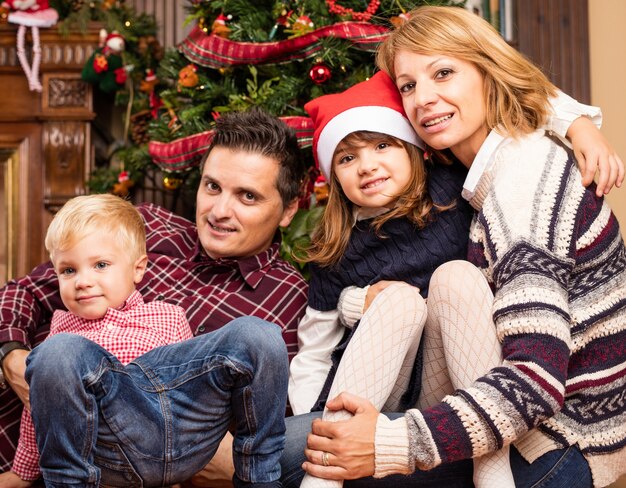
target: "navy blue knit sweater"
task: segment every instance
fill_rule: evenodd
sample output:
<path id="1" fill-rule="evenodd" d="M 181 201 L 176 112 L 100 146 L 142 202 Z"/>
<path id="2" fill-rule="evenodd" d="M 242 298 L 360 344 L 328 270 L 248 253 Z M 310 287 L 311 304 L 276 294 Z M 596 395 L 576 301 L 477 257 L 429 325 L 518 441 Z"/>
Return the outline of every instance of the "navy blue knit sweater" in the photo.
<path id="1" fill-rule="evenodd" d="M 435 269 L 447 261 L 466 258 L 469 232 L 473 209 L 460 195 L 467 171 L 459 162 L 450 166 L 434 165 L 429 172 L 428 188 L 434 202 L 441 205 L 455 204 L 452 208 L 442 211 L 433 210 L 431 219 L 424 228 L 419 229 L 405 217 L 387 221 L 381 228 L 384 238 L 379 237 L 371 227 L 372 219 L 358 221 L 353 229 L 348 247 L 341 260 L 332 267 L 322 268 L 315 265 L 311 267 L 311 279 L 309 289 L 309 306 L 320 311 L 336 310 L 341 291 L 348 286 L 362 287 L 384 280 L 402 281 L 418 287 L 422 296 L 427 298 L 429 281 Z M 353 329 L 347 332 L 340 344 L 331 355 L 332 365 L 320 395 L 311 411 L 319 411 L 323 409 L 341 358 L 358 324 Z M 414 363 L 409 386 L 401 400 L 400 409 L 404 410 L 413 406 L 417 400 L 421 387 L 421 374 L 423 359 L 421 344 Z"/>
<path id="2" fill-rule="evenodd" d="M 449 166 L 437 164 L 429 169 L 429 191 L 435 203 L 445 205 L 456 202 L 453 208 L 441 212 L 433 210 L 432 219 L 423 229 L 419 229 L 405 217 L 387 221 L 382 227 L 384 238 L 378 237 L 370 226 L 372 219 L 358 221 L 353 229 L 347 249 L 341 260 L 332 267 L 311 266 L 311 277 L 308 299 L 309 305 L 316 310 L 325 311 L 336 309 L 341 291 L 348 286 L 364 287 L 382 280 L 404 281 L 419 288 L 422 296 L 427 297 L 430 277 L 436 268 L 445 262 L 456 259 L 466 259 L 469 228 L 473 211 L 469 204 L 460 195 L 467 171 L 459 162 Z"/>

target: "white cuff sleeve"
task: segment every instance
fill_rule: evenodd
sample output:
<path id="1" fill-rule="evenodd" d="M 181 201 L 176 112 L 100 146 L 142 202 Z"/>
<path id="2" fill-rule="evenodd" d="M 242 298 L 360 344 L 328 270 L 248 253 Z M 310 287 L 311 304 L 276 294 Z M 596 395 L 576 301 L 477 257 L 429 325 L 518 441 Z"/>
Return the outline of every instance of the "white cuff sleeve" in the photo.
<path id="1" fill-rule="evenodd" d="M 363 288 L 359 288 L 355 286 L 351 286 L 346 288 L 342 291 L 338 302 L 339 320 L 346 327 L 353 328 L 356 322 L 360 320 L 363 314 L 363 309 L 365 304 L 365 300 L 369 286 L 369 285 Z"/>
<path id="2" fill-rule="evenodd" d="M 308 413 L 319 397 L 332 363 L 331 354 L 343 336 L 345 329 L 339 322 L 337 310 L 320 311 L 307 307 L 305 315 L 299 324 L 297 333 L 299 350 L 291 362 L 288 392 L 290 404 L 295 415 Z"/>
<path id="3" fill-rule="evenodd" d="M 601 128 L 602 122 L 602 113 L 600 108 L 580 103 L 568 95 L 559 90 L 556 97 L 550 99 L 552 109 L 552 113 L 548 118 L 545 129 L 551 131 L 570 147 L 571 147 L 570 141 L 566 139 L 566 135 L 569 128 L 574 121 L 581 116 L 588 116 L 598 128 Z"/>
<path id="4" fill-rule="evenodd" d="M 405 417 L 391 420 L 383 414 L 378 415 L 375 437 L 375 469 L 374 478 L 381 478 L 393 474 L 409 474 L 414 471 L 414 467 L 410 466 L 409 457 L 409 438 L 407 422 Z"/>

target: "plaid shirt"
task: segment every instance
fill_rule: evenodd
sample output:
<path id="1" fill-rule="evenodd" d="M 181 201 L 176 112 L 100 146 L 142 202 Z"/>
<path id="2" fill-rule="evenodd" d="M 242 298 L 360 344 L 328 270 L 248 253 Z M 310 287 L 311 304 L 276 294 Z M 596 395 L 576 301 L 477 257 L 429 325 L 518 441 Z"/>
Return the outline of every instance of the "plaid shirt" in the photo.
<path id="1" fill-rule="evenodd" d="M 307 285 L 298 272 L 279 257 L 280 243 L 278 237 L 268 250 L 250 258 L 213 260 L 205 254 L 199 242 L 195 225 L 187 220 L 155 205 L 147 204 L 138 207 L 146 223 L 147 243 L 149 262 L 144 278 L 137 288 L 147 302 L 162 300 L 184 308 L 194 335 L 216 330 L 234 318 L 247 315 L 256 316 L 282 326 L 290 358 L 297 352 L 297 324 L 304 314 L 307 298 Z M 10 282 L 0 290 L 0 342 L 19 341 L 32 347 L 39 343 L 47 336 L 53 311 L 64 308 L 59 295 L 56 275 L 49 262 L 38 267 L 29 275 Z M 0 470 L 9 470 L 19 433 L 19 421 L 21 413 L 21 403 L 10 388 L 0 391 Z"/>
<path id="2" fill-rule="evenodd" d="M 120 310 L 108 309 L 104 317 L 98 320 L 85 320 L 69 312 L 60 310 L 55 311 L 52 318 L 49 337 L 59 333 L 71 333 L 80 335 L 95 342 L 117 357 L 121 363 L 126 364 L 154 348 L 171 343 L 180 342 L 193 337 L 183 309 L 164 302 L 144 303 L 140 293 L 135 290 Z M 36 480 L 40 474 L 38 463 L 39 459 L 34 428 L 30 414 L 25 408 L 22 413 L 19 442 L 12 468 L 14 472 L 24 480 Z"/>

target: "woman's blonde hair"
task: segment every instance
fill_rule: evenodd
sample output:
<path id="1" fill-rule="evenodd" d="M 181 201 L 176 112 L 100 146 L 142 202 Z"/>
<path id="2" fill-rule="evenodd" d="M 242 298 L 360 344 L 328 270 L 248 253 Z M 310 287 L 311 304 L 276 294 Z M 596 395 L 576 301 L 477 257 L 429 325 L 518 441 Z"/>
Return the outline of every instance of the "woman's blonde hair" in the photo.
<path id="1" fill-rule="evenodd" d="M 430 55 L 442 54 L 472 63 L 484 75 L 484 85 L 488 128 L 501 127 L 508 135 L 513 136 L 530 133 L 545 123 L 550 110 L 548 98 L 556 95 L 556 89 L 539 68 L 508 44 L 490 24 L 479 16 L 461 7 L 424 6 L 415 9 L 409 13 L 409 20 L 392 32 L 379 48 L 376 59 L 378 66 L 395 80 L 394 60 L 399 51 Z"/>
<path id="2" fill-rule="evenodd" d="M 78 241 L 94 232 L 106 230 L 117 242 L 121 249 L 126 250 L 132 262 L 146 253 L 146 239 L 144 222 L 140 214 L 132 204 L 115 195 L 107 194 L 90 195 L 74 197 L 65 204 L 54 217 L 48 228 L 45 240 L 45 245 L 52 261 L 56 252 L 66 250 L 75 245 Z"/>
<path id="3" fill-rule="evenodd" d="M 364 131 L 356 131 L 343 138 L 342 143 L 349 147 L 358 147 L 366 143 L 376 143 L 386 141 L 404 148 L 407 152 L 411 166 L 411 178 L 407 185 L 397 197 L 397 202 L 393 209 L 375 218 L 371 224 L 375 231 L 380 234 L 382 225 L 391 219 L 402 217 L 407 218 L 420 228 L 426 225 L 431 210 L 434 206 L 443 209 L 444 207 L 435 206 L 427 190 L 427 172 L 421 150 L 412 144 L 383 133 Z M 332 167 L 329 184 L 329 196 L 326 206 L 314 233 L 306 257 L 301 260 L 305 262 L 314 262 L 324 267 L 331 266 L 337 263 L 343 255 L 348 244 L 354 222 L 354 205 L 345 195 Z"/>

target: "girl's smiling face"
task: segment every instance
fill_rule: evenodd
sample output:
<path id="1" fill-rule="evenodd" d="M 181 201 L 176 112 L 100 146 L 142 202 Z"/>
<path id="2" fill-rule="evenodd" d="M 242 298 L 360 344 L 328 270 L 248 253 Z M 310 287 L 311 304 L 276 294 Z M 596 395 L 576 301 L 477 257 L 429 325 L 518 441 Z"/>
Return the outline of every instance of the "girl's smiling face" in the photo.
<path id="1" fill-rule="evenodd" d="M 486 122 L 486 103 L 484 93 L 484 77 L 474 64 L 454 57 L 441 55 L 427 55 L 401 50 L 395 55 L 394 68 L 396 76 L 396 84 L 401 94 L 405 111 L 418 136 L 431 147 L 439 150 L 450 149 L 456 157 L 469 167 L 489 132 Z"/>
<path id="2" fill-rule="evenodd" d="M 412 175 L 410 155 L 400 142 L 391 137 L 380 133 L 380 137 L 372 140 L 365 140 L 359 143 L 347 144 L 344 139 L 337 147 L 333 156 L 332 167 L 338 181 L 344 193 L 349 200 L 356 205 L 365 208 L 393 207 L 399 195 L 403 193 L 409 184 Z"/>

